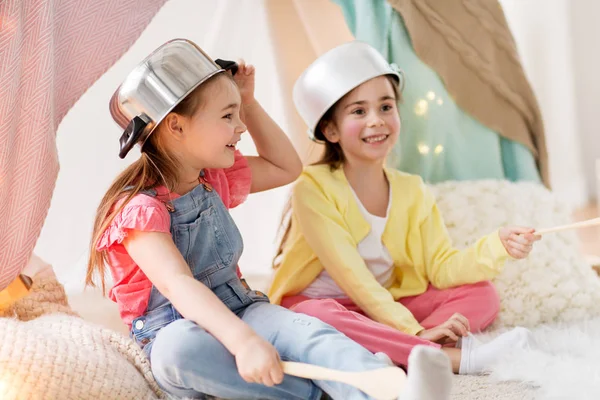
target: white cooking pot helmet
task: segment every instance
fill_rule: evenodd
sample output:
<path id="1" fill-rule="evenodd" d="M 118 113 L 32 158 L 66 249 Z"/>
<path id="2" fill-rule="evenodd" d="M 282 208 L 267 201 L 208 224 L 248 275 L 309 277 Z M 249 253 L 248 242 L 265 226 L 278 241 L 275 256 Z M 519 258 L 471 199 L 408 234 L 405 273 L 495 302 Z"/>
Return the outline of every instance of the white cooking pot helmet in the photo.
<path id="1" fill-rule="evenodd" d="M 308 126 L 308 135 L 313 140 L 319 142 L 325 139 L 318 128 L 318 124 L 327 111 L 339 100 L 352 90 L 368 80 L 385 75 L 392 75 L 398 82 L 398 87 L 401 92 L 405 83 L 404 74 L 397 66 L 388 63 L 378 51 L 366 43 L 359 41 L 353 41 L 339 46 L 325 53 L 312 63 L 302 74 L 295 83 L 293 90 L 293 100 L 297 110 Z"/>

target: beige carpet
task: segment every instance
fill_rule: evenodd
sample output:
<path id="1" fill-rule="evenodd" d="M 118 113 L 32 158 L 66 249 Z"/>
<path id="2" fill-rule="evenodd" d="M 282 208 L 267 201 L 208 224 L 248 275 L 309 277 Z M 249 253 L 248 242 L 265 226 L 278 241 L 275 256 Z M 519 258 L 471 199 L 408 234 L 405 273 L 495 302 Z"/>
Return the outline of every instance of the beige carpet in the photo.
<path id="1" fill-rule="evenodd" d="M 453 386 L 451 400 L 535 400 L 535 388 L 525 384 L 515 382 L 505 383 L 493 383 L 490 378 L 486 376 L 455 376 Z"/>

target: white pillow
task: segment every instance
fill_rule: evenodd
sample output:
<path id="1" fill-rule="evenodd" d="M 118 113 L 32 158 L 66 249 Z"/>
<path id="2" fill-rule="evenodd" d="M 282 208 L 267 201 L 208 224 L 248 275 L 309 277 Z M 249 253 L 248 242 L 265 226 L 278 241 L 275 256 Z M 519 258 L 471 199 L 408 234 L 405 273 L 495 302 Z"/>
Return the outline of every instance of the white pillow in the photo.
<path id="1" fill-rule="evenodd" d="M 511 260 L 507 262 L 504 270 L 494 281 L 501 299 L 501 313 L 492 328 L 516 326 L 534 326 L 542 323 L 579 320 L 587 317 L 600 315 L 600 280 L 580 251 L 576 231 L 547 234 L 536 245 L 528 258 L 520 261 Z M 454 244 L 457 248 L 465 248 L 482 236 L 507 225 L 525 225 L 540 229 L 572 222 L 570 209 L 544 187 L 534 183 L 485 180 L 481 181 L 447 182 L 430 185 L 440 208 Z"/>

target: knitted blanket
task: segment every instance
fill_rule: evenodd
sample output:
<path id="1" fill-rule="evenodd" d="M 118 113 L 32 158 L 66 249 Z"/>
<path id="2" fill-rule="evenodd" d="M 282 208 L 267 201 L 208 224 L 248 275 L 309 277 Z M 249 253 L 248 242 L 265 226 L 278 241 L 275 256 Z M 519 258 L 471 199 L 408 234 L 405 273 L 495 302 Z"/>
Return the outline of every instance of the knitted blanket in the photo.
<path id="1" fill-rule="evenodd" d="M 140 400 L 164 398 L 152 375 L 149 362 L 142 350 L 131 340 L 120 334 L 85 321 L 75 314 L 68 304 L 63 287 L 53 276 L 35 277 L 30 295 L 18 301 L 0 315 L 0 385 L 0 398 L 4 400 L 87 400 Z"/>

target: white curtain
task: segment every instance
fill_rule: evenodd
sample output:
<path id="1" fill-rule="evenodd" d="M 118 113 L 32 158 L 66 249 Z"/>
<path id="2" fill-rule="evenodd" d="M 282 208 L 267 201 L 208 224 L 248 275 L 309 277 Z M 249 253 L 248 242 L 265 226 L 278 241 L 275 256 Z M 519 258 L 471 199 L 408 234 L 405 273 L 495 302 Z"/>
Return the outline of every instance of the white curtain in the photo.
<path id="1" fill-rule="evenodd" d="M 579 24 L 571 19 L 572 2 L 580 5 L 594 3 L 589 1 L 574 2 L 567 0 L 500 0 L 515 38 L 524 67 L 538 99 L 545 125 L 552 187 L 557 196 L 575 206 L 583 205 L 589 200 L 590 189 L 585 179 L 593 173 L 588 169 L 584 170 L 582 159 L 582 146 L 581 123 L 578 113 L 578 106 L 583 99 L 576 94 L 576 83 L 575 74 L 577 62 L 582 60 L 575 59 L 573 44 L 575 40 L 572 29 L 572 24 Z M 589 45 L 594 40 L 591 36 L 586 38 L 578 37 Z"/>
<path id="2" fill-rule="evenodd" d="M 572 35 L 572 43 L 574 66 L 575 89 L 577 106 L 577 113 L 579 124 L 579 131 L 581 136 L 583 165 L 590 194 L 596 197 L 598 206 L 600 209 L 600 133 L 598 129 L 598 119 L 600 107 L 600 80 L 599 76 L 600 66 L 600 26 L 597 22 L 598 15 L 600 15 L 600 2 L 596 1 L 573 1 L 569 3 Z"/>

